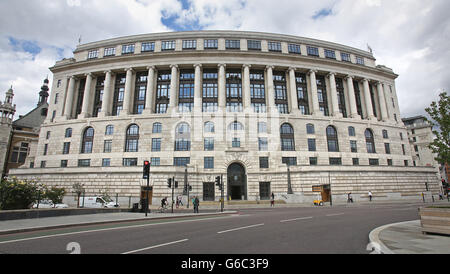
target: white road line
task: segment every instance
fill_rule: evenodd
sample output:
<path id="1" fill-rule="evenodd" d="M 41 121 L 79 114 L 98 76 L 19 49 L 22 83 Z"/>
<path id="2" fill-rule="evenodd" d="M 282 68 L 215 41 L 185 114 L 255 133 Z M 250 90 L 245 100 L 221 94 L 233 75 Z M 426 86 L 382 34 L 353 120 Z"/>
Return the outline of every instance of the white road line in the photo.
<path id="1" fill-rule="evenodd" d="M 281 223 L 294 221 L 301 220 L 311 219 L 314 217 L 301 217 L 303 218 L 299 218 L 284 220 L 280 221 Z"/>
<path id="2" fill-rule="evenodd" d="M 336 216 L 344 215 L 344 213 L 338 213 L 336 214 L 330 214 L 326 215 L 327 217 Z"/>
<path id="3" fill-rule="evenodd" d="M 147 250 L 156 248 L 165 246 L 179 243 L 183 242 L 188 241 L 188 239 L 184 239 L 182 240 L 176 241 L 162 244 L 154 246 L 144 248 L 131 251 L 129 251 L 121 254 L 130 254 L 139 252 Z"/>
<path id="4" fill-rule="evenodd" d="M 72 232 L 59 234 L 43 236 L 34 237 L 21 239 L 5 241 L 0 241 L 0 244 L 5 244 L 19 242 L 23 241 L 43 239 L 48 238 L 66 236 L 71 235 L 82 234 L 86 233 L 99 232 L 115 230 L 144 227 L 168 224 L 175 224 L 179 223 L 192 222 L 210 220 L 220 219 L 227 218 L 232 218 L 235 216 L 225 216 L 223 217 L 204 218 L 200 219 L 192 220 L 187 220 L 170 222 L 155 223 L 151 224 L 135 225 L 120 227 L 109 228 L 93 230 L 80 231 L 76 232 Z M 146 221 L 151 221 L 151 219 L 147 219 L 149 220 L 143 220 Z M 83 229 L 83 226 L 79 227 Z M 105 225 L 109 225 L 107 224 L 102 224 Z"/>
<path id="5" fill-rule="evenodd" d="M 233 231 L 240 230 L 248 228 L 250 228 L 264 225 L 264 223 L 260 224 L 258 224 L 249 226 L 241 227 L 228 230 L 218 232 L 216 233 L 220 234 Z"/>

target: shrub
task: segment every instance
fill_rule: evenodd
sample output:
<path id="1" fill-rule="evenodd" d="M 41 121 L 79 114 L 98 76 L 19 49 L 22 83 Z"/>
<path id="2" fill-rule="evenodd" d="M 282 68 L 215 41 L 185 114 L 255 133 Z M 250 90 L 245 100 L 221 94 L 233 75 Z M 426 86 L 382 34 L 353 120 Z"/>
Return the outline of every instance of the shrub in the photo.
<path id="1" fill-rule="evenodd" d="M 62 203 L 64 195 L 66 194 L 66 192 L 64 188 L 52 187 L 49 189 L 46 188 L 43 196 L 45 199 L 49 199 L 50 200 L 55 204 Z"/>
<path id="2" fill-rule="evenodd" d="M 37 200 L 39 195 L 39 190 L 43 186 L 34 181 L 20 180 L 14 177 L 6 179 L 2 179 L 0 183 L 0 209 L 5 210 L 25 209 L 30 208 L 33 202 Z"/>

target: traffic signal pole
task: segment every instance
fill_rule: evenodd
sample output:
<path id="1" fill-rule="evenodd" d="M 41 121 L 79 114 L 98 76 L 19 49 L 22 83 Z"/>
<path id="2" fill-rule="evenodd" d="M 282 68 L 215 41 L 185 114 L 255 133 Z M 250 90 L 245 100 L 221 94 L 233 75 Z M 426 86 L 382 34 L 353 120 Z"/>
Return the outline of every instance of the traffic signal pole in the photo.
<path id="1" fill-rule="evenodd" d="M 224 210 L 224 188 L 223 177 L 223 173 L 221 176 L 221 187 L 222 185 L 221 190 L 221 212 L 225 211 Z"/>
<path id="2" fill-rule="evenodd" d="M 148 213 L 149 203 L 149 188 L 150 166 L 150 162 L 149 165 L 148 169 L 149 173 L 147 177 L 147 181 L 146 198 L 146 212 L 145 216 L 147 217 Z"/>
<path id="3" fill-rule="evenodd" d="M 174 201 L 174 194 L 175 184 L 175 180 L 173 176 L 172 178 L 172 199 L 171 212 L 174 213 L 173 209 Z"/>

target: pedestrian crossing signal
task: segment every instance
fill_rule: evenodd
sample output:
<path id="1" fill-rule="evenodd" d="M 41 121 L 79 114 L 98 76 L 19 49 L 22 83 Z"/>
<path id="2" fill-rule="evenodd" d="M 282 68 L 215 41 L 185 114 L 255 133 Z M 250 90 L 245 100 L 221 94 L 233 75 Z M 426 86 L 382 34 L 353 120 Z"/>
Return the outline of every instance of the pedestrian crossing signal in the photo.
<path id="1" fill-rule="evenodd" d="M 148 161 L 144 161 L 143 170 L 143 179 L 147 179 L 149 178 L 150 170 L 150 162 Z"/>
<path id="2" fill-rule="evenodd" d="M 168 188 L 172 188 L 172 178 L 169 178 L 167 182 L 168 182 Z"/>

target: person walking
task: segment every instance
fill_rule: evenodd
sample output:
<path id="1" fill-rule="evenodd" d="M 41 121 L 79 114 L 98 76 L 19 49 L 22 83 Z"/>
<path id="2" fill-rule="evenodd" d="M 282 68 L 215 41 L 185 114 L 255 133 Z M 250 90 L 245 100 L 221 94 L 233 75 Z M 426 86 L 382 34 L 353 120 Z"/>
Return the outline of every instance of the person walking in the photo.
<path id="1" fill-rule="evenodd" d="M 182 196 L 179 196 L 179 206 L 184 206 L 183 202 L 182 201 Z"/>
<path id="2" fill-rule="evenodd" d="M 372 199 L 372 193 L 369 189 L 368 196 L 369 196 L 369 200 L 371 203 Z"/>
<path id="3" fill-rule="evenodd" d="M 351 193 L 352 192 L 348 193 L 348 201 L 346 202 L 350 203 L 353 203 L 353 199 Z"/>
<path id="4" fill-rule="evenodd" d="M 271 207 L 274 207 L 274 197 L 275 199 L 274 194 L 272 191 L 271 198 Z"/>
<path id="5" fill-rule="evenodd" d="M 199 213 L 199 200 L 197 196 L 196 195 L 194 202 L 194 213 Z"/>

